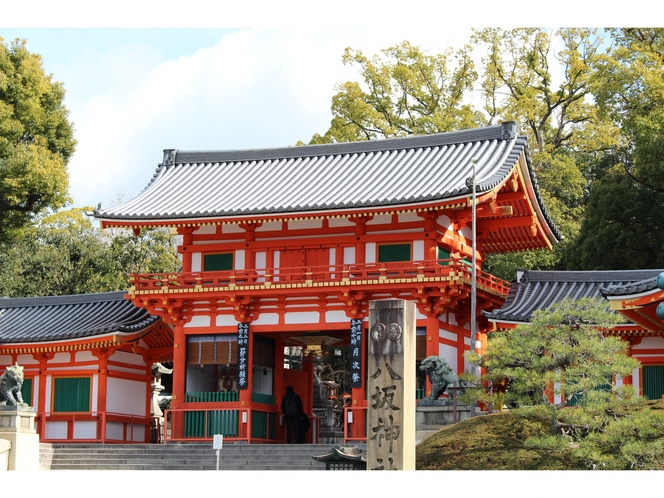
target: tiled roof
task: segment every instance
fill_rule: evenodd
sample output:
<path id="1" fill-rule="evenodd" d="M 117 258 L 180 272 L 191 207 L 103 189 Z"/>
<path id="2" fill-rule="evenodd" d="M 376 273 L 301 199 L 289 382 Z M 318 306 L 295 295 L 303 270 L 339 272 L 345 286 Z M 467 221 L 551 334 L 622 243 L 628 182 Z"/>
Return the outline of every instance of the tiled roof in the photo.
<path id="1" fill-rule="evenodd" d="M 655 276 L 638 281 L 625 284 L 613 284 L 601 287 L 600 291 L 605 296 L 622 296 L 638 294 L 645 292 L 651 291 L 658 288 L 657 283 L 657 276 L 662 271 L 658 271 L 656 276 Z"/>
<path id="2" fill-rule="evenodd" d="M 448 133 L 369 141 L 267 149 L 224 151 L 194 151 L 164 150 L 164 159 L 146 189 L 133 200 L 121 205 L 107 208 L 98 207 L 94 215 L 101 220 L 178 220 L 326 211 L 353 208 L 402 206 L 435 201 L 466 199 L 471 191 L 465 182 L 472 173 L 472 161 L 476 159 L 477 192 L 491 191 L 508 177 L 522 154 L 529 160 L 526 138 L 519 135 L 515 122 L 499 125 Z M 529 170 L 528 175 L 541 215 L 555 237 L 560 238 L 541 199 L 533 173 Z"/>
<path id="3" fill-rule="evenodd" d="M 662 270 L 627 270 L 605 271 L 544 271 L 527 270 L 518 272 L 517 280 L 512 282 L 507 299 L 503 307 L 483 314 L 491 321 L 512 322 L 523 323 L 528 322 L 534 311 L 548 308 L 552 305 L 566 298 L 578 299 L 587 297 L 596 298 L 602 298 L 604 289 L 630 285 L 656 277 Z"/>
<path id="4" fill-rule="evenodd" d="M 135 307 L 131 301 L 124 299 L 125 291 L 105 293 L 48 297 L 0 299 L 0 344 L 29 343 L 80 339 L 115 332 L 138 332 L 155 323 L 159 317 L 152 316 L 144 309 Z"/>

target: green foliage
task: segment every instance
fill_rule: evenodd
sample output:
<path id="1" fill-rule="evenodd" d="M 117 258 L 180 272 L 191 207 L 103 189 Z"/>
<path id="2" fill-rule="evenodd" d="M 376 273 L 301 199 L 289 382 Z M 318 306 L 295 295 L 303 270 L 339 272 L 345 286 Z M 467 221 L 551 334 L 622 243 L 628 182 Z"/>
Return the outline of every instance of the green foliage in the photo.
<path id="1" fill-rule="evenodd" d="M 638 361 L 627 356 L 627 342 L 606 333 L 618 323 L 617 314 L 607 311 L 605 302 L 586 298 L 576 301 L 564 300 L 546 310 L 536 312 L 529 323 L 508 331 L 490 334 L 486 352 L 481 356 L 475 353 L 469 355 L 471 362 L 485 367 L 484 381 L 496 383 L 508 381 L 504 398 L 481 387 L 467 392 L 467 400 L 477 399 L 487 404 L 499 402 L 514 408 L 514 416 L 545 424 L 550 429 L 524 438 L 523 448 L 555 460 L 567 462 L 575 468 L 602 469 L 658 469 L 664 464 L 664 412 L 652 409 L 653 403 L 638 396 L 632 385 L 616 386 L 612 379 L 628 376 L 639 365 Z M 563 401 L 559 404 L 550 403 L 549 397 L 554 393 L 561 394 Z M 567 406 L 574 396 L 581 399 L 577 407 Z"/>
<path id="2" fill-rule="evenodd" d="M 68 120 L 68 112 L 63 104 L 64 90 L 62 84 L 52 81 L 51 76 L 44 73 L 39 55 L 30 53 L 26 48 L 25 41 L 15 40 L 9 47 L 0 40 L 0 241 L 9 240 L 17 230 L 30 224 L 36 215 L 46 209 L 59 209 L 69 201 L 67 163 L 75 148 L 72 125 Z"/>
<path id="3" fill-rule="evenodd" d="M 617 337 L 606 336 L 602 333 L 619 323 L 618 315 L 607 310 L 604 302 L 586 298 L 577 301 L 563 300 L 548 310 L 541 310 L 534 313 L 529 324 L 520 325 L 510 331 L 490 333 L 486 352 L 481 357 L 475 353 L 469 355 L 469 361 L 486 369 L 485 381 L 498 383 L 509 380 L 504 402 L 509 406 L 549 404 L 547 390 L 553 390 L 565 397 L 562 407 L 575 395 L 587 395 L 606 383 L 608 378 L 630 375 L 639 362 L 626 356 L 627 344 Z"/>
<path id="4" fill-rule="evenodd" d="M 132 273 L 171 272 L 178 271 L 181 265 L 169 235 L 160 230 L 145 230 L 139 238 L 125 233 L 107 234 L 94 227 L 84 213 L 92 208 L 82 208 L 57 213 L 43 218 L 37 226 L 25 229 L 10 243 L 0 244 L 0 295 L 10 297 L 21 297 L 78 294 L 122 290 L 128 288 L 128 275 Z"/>
<path id="5" fill-rule="evenodd" d="M 347 47 L 343 56 L 343 63 L 358 66 L 362 83 L 349 81 L 338 85 L 331 106 L 333 117 L 330 128 L 323 136 L 315 134 L 309 144 L 353 141 L 450 131 L 478 126 L 485 123 L 485 119 L 466 102 L 467 95 L 477 78 L 470 47 L 466 46 L 454 54 L 449 50 L 442 54 L 430 55 L 405 41 L 400 44 L 382 51 L 383 57 L 375 56 L 369 59 L 361 52 Z M 454 57 L 456 65 L 451 65 Z"/>
<path id="6" fill-rule="evenodd" d="M 565 258 L 567 262 L 567 269 L 604 270 L 660 268 L 664 267 L 664 192 L 649 189 L 636 181 L 620 167 L 614 167 L 604 176 L 595 182 L 589 196 L 581 229 L 582 236 L 578 237 L 568 248 Z"/>

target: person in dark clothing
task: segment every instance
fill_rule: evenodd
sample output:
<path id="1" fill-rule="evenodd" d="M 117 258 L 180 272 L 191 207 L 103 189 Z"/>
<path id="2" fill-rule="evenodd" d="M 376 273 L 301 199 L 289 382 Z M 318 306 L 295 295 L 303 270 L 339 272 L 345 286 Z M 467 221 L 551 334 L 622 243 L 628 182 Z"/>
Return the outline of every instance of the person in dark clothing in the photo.
<path id="1" fill-rule="evenodd" d="M 306 435 L 310 427 L 310 422 L 309 418 L 304 411 L 302 411 L 296 421 L 294 425 L 295 437 L 295 442 L 298 444 L 302 444 L 306 443 Z"/>
<path id="2" fill-rule="evenodd" d="M 282 413 L 284 414 L 284 420 L 286 424 L 287 440 L 288 445 L 294 442 L 296 423 L 302 413 L 304 412 L 301 397 L 295 393 L 292 386 L 287 386 L 286 393 L 282 399 L 281 406 Z"/>

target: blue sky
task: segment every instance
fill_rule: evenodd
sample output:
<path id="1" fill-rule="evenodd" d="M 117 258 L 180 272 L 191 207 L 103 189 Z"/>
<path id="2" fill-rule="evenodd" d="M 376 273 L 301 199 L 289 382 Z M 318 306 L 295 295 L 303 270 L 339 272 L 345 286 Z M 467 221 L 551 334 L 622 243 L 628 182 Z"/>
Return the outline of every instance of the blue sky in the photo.
<path id="1" fill-rule="evenodd" d="M 404 2 L 392 0 L 358 2 L 346 0 L 323 4 L 255 1 L 233 2 L 116 0 L 112 3 L 34 0 L 20 4 L 1 0 L 0 36 L 7 42 L 17 37 L 27 39 L 27 49 L 42 55 L 44 70 L 66 86 L 66 101 L 79 145 L 69 165 L 71 193 L 75 206 L 111 204 L 134 197 L 147 185 L 165 149 L 197 150 L 258 148 L 295 145 L 298 140 L 308 141 L 314 133 L 325 133 L 331 119 L 330 106 L 335 84 L 356 78 L 356 69 L 342 65 L 341 57 L 346 46 L 361 50 L 369 56 L 406 39 L 433 54 L 469 42 L 471 20 L 476 26 L 499 25 L 506 18 L 511 25 L 525 24 L 520 16 L 532 3 L 516 0 L 496 11 L 496 3 L 470 0 L 462 6 L 434 0 L 411 0 L 407 9 Z M 569 25 L 556 12 L 540 12 L 526 25 Z M 588 26 L 600 22 L 592 1 L 587 6 Z M 605 12 L 618 3 L 602 2 Z"/>

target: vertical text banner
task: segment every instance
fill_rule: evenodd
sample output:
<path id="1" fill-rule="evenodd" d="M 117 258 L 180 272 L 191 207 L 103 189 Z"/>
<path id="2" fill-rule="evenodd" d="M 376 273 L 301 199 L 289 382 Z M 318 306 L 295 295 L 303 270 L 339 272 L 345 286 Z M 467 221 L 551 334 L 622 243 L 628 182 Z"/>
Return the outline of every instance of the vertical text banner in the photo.
<path id="1" fill-rule="evenodd" d="M 362 362 L 362 341 L 363 331 L 362 320 L 356 319 L 351 319 L 350 340 L 350 388 L 361 388 L 363 376 L 361 368 Z"/>
<path id="2" fill-rule="evenodd" d="M 249 344 L 249 323 L 238 323 L 238 376 L 237 381 L 239 390 L 248 389 L 248 366 Z"/>
<path id="3" fill-rule="evenodd" d="M 415 343 L 416 327 L 414 303 L 398 299 L 370 301 L 367 368 L 368 386 L 367 470 L 415 470 L 415 424 L 416 358 Z"/>

